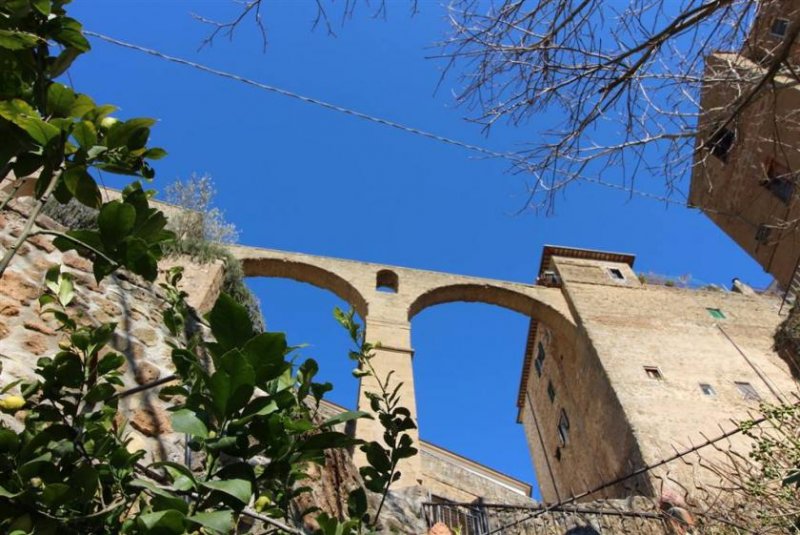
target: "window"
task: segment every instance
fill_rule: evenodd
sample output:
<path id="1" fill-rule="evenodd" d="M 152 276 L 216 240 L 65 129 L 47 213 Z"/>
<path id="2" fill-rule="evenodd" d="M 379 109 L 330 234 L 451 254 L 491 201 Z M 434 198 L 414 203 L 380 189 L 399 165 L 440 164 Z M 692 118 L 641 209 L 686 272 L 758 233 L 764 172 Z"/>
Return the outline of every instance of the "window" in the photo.
<path id="1" fill-rule="evenodd" d="M 761 400 L 761 396 L 760 396 L 755 388 L 750 383 L 746 382 L 735 382 L 736 386 L 744 400 L 757 401 Z"/>
<path id="2" fill-rule="evenodd" d="M 555 457 L 559 462 L 561 459 L 561 447 L 557 447 L 556 451 L 555 452 Z"/>
<path id="3" fill-rule="evenodd" d="M 708 308 L 706 309 L 711 317 L 715 319 L 726 319 L 725 315 L 720 309 L 716 308 Z"/>
<path id="4" fill-rule="evenodd" d="M 785 204 L 789 203 L 794 195 L 795 185 L 795 176 L 788 167 L 772 159 L 766 168 L 766 178 L 760 181 L 761 185 L 766 188 L 775 196 Z"/>
<path id="5" fill-rule="evenodd" d="M 397 274 L 390 270 L 381 270 L 377 272 L 376 283 L 376 290 L 388 293 L 397 293 L 399 288 L 399 278 Z"/>
<path id="6" fill-rule="evenodd" d="M 620 281 L 625 280 L 625 278 L 621 270 L 616 268 L 608 268 L 608 272 L 610 276 L 613 280 L 617 280 Z"/>
<path id="7" fill-rule="evenodd" d="M 755 237 L 756 241 L 761 244 L 764 245 L 768 243 L 772 228 L 765 225 L 760 225 L 757 230 Z"/>
<path id="8" fill-rule="evenodd" d="M 554 401 L 556 394 L 554 387 L 551 381 L 548 381 L 548 385 L 547 390 L 548 396 L 552 404 Z"/>
<path id="9" fill-rule="evenodd" d="M 663 376 L 659 369 L 659 368 L 651 366 L 645 366 L 644 369 L 647 376 L 651 379 L 661 381 L 663 380 Z"/>
<path id="10" fill-rule="evenodd" d="M 545 357 L 545 352 L 544 347 L 541 342 L 538 345 L 538 353 L 534 363 L 536 371 L 538 376 L 541 377 L 542 374 L 543 364 Z"/>
<path id="11" fill-rule="evenodd" d="M 569 420 L 564 409 L 561 409 L 558 425 L 558 435 L 560 444 L 562 447 L 567 445 L 569 442 L 569 431 L 570 427 Z"/>
<path id="12" fill-rule="evenodd" d="M 776 37 L 784 37 L 787 32 L 789 24 L 789 20 L 782 18 L 776 18 L 773 22 L 770 30 L 770 34 Z"/>
<path id="13" fill-rule="evenodd" d="M 728 159 L 728 155 L 732 148 L 736 139 L 735 131 L 723 127 L 721 130 L 717 131 L 709 141 L 707 145 L 713 156 L 726 163 Z"/>
<path id="14" fill-rule="evenodd" d="M 704 383 L 700 383 L 700 388 L 702 392 L 705 396 L 709 396 L 712 397 L 716 396 L 716 393 L 713 387 L 709 384 Z"/>

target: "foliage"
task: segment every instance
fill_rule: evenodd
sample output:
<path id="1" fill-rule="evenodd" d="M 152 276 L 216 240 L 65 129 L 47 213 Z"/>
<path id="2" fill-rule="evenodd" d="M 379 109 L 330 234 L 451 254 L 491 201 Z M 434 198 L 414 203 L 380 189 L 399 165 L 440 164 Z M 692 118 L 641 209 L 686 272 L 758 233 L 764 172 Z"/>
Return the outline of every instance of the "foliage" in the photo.
<path id="1" fill-rule="evenodd" d="M 213 200 L 216 193 L 212 178 L 208 175 L 197 176 L 193 174 L 187 181 L 178 180 L 165 188 L 166 201 L 183 209 L 170 217 L 170 227 L 175 233 L 179 240 L 191 242 L 234 243 L 238 240 L 238 231 L 235 225 L 224 220 L 224 213 L 218 208 L 213 206 Z"/>
<path id="2" fill-rule="evenodd" d="M 6 251 L 0 263 L 0 276 L 23 241 L 31 234 L 34 220 L 51 196 L 63 205 L 73 199 L 99 211 L 99 230 L 92 232 L 77 230 L 69 231 L 56 243 L 61 249 L 75 248 L 81 254 L 95 259 L 95 275 L 98 281 L 119 265 L 152 280 L 156 277 L 155 264 L 162 253 L 161 245 L 172 237 L 164 228 L 166 221 L 162 213 L 148 208 L 148 196 L 137 182 L 128 187 L 125 200 L 102 203 L 99 187 L 89 170 L 96 169 L 151 180 L 155 173 L 149 162 L 164 157 L 164 149 L 146 147 L 154 119 L 136 118 L 123 121 L 110 116 L 117 109 L 111 105 L 97 105 L 88 95 L 79 93 L 57 81 L 77 57 L 91 49 L 79 22 L 66 15 L 65 6 L 69 0 L 11 0 L 0 5 L 0 62 L 4 66 L 0 78 L 0 137 L 4 140 L 0 150 L 0 181 L 12 171 L 16 177 L 35 176 L 35 203 L 25 228 L 17 243 Z M 51 54 L 53 45 L 60 49 Z"/>
<path id="3" fill-rule="evenodd" d="M 205 263 L 221 260 L 225 265 L 225 272 L 222 289 L 247 308 L 250 321 L 259 332 L 264 331 L 265 327 L 258 299 L 247 286 L 244 280 L 245 276 L 240 263 L 223 244 L 234 242 L 238 237 L 238 232 L 234 224 L 225 221 L 223 212 L 212 206 L 215 191 L 211 177 L 207 175 L 199 176 L 193 175 L 188 181 L 178 181 L 167 187 L 167 201 L 183 209 L 170 216 L 169 228 L 175 232 L 177 238 L 166 246 L 166 254 L 190 256 L 194 261 Z"/>
<path id="4" fill-rule="evenodd" d="M 367 490 L 358 487 L 349 495 L 349 518 L 337 519 L 319 513 L 320 534 L 363 534 L 378 526 L 380 510 L 391 483 L 399 478 L 398 462 L 416 452 L 406 431 L 415 427 L 408 411 L 399 405 L 398 385 L 390 389 L 391 378 L 373 378 L 380 391 L 369 396 L 379 422 L 385 428 L 384 444 L 364 443 L 333 429 L 337 424 L 369 416 L 363 412 L 348 412 L 322 422 L 318 416 L 319 405 L 331 384 L 314 382 L 318 367 L 313 359 L 300 360 L 281 333 L 258 332 L 248 320 L 248 312 L 235 298 L 223 293 L 205 320 L 196 317 L 178 287 L 181 268 L 172 269 L 163 287 L 166 303 L 162 321 L 171 335 L 171 354 L 176 374 L 158 395 L 169 402 L 173 430 L 184 434 L 195 461 L 188 466 L 170 462 L 144 463 L 144 451 L 132 451 L 124 428 L 117 419 L 118 399 L 124 394 L 121 370 L 126 358 L 108 349 L 116 324 L 85 325 L 73 309 L 76 291 L 72 277 L 56 266 L 47 272 L 45 290 L 39 301 L 42 313 L 57 323 L 64 337 L 56 354 L 38 359 L 35 380 L 3 385 L 0 409 L 24 418 L 24 428 L 16 431 L 0 423 L 0 530 L 14 535 L 72 533 L 178 534 L 182 533 L 279 532 L 300 533 L 290 525 L 312 511 L 294 511 L 297 497 L 307 492 L 308 466 L 323 464 L 327 450 L 361 446 L 370 465 L 362 469 L 369 490 L 383 494 L 376 514 L 368 514 Z M 35 202 L 17 242 L 8 249 L 0 264 L 0 277 L 22 242 L 33 235 L 35 220 L 51 197 L 63 204 L 75 201 L 97 211 L 96 224 L 62 233 L 44 229 L 34 232 L 56 235 L 54 242 L 61 250 L 73 249 L 91 261 L 98 282 L 121 267 L 154 281 L 158 262 L 171 238 L 165 215 L 148 205 L 151 194 L 137 180 L 124 189 L 121 199 L 103 203 L 90 168 L 150 179 L 155 174 L 147 161 L 164 156 L 164 150 L 146 147 L 151 119 L 112 120 L 113 106 L 97 106 L 90 98 L 54 81 L 89 46 L 78 22 L 65 15 L 66 0 L 11 0 L 0 5 L 0 133 L 5 141 L 0 149 L 0 181 L 12 170 L 16 176 L 35 176 Z M 336 312 L 358 347 L 350 355 L 358 362 L 357 377 L 370 376 L 372 353 L 351 313 Z M 62 48 L 54 57 L 49 52 L 53 42 Z"/>

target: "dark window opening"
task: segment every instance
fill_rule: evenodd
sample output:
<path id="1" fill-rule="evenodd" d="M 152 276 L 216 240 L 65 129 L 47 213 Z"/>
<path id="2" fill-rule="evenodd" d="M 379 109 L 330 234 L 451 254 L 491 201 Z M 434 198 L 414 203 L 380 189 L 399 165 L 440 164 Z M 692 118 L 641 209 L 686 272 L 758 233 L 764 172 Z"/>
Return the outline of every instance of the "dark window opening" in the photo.
<path id="1" fill-rule="evenodd" d="M 538 345 L 538 351 L 537 356 L 534 363 L 536 371 L 538 376 L 541 377 L 543 368 L 543 364 L 545 357 L 545 352 L 543 344 L 540 342 Z"/>
<path id="2" fill-rule="evenodd" d="M 734 145 L 736 138 L 735 131 L 727 128 L 723 128 L 716 132 L 709 141 L 707 145 L 712 155 L 716 157 L 723 162 L 727 163 L 729 153 Z"/>
<path id="3" fill-rule="evenodd" d="M 548 385 L 547 390 L 548 396 L 552 404 L 554 401 L 556 394 L 554 387 L 551 381 L 548 381 Z"/>
<path id="4" fill-rule="evenodd" d="M 766 178 L 759 182 L 782 202 L 787 205 L 794 195 L 795 185 L 795 174 L 790 171 L 788 167 L 772 159 L 766 169 Z"/>
<path id="5" fill-rule="evenodd" d="M 760 225 L 756 232 L 755 238 L 758 243 L 764 245 L 768 244 L 770 235 L 771 234 L 772 228 L 765 225 Z"/>
<path id="6" fill-rule="evenodd" d="M 561 447 L 557 447 L 555 453 L 555 457 L 559 462 L 561 459 Z"/>
<path id="7" fill-rule="evenodd" d="M 725 315 L 720 309 L 716 308 L 708 308 L 706 309 L 710 316 L 715 319 L 726 319 Z"/>
<path id="8" fill-rule="evenodd" d="M 663 376 L 659 369 L 659 368 L 651 366 L 645 366 L 644 369 L 647 376 L 651 379 L 660 381 L 663 380 Z"/>
<path id="9" fill-rule="evenodd" d="M 397 274 L 390 270 L 381 270 L 377 272 L 376 283 L 376 290 L 389 293 L 397 293 L 399 288 L 399 278 Z"/>
<path id="10" fill-rule="evenodd" d="M 700 388 L 703 394 L 707 396 L 711 396 L 712 397 L 716 395 L 716 393 L 713 387 L 709 384 L 704 383 L 700 383 Z"/>
<path id="11" fill-rule="evenodd" d="M 617 280 L 625 280 L 625 278 L 621 270 L 616 268 L 608 268 L 608 271 L 612 279 Z"/>
<path id="12" fill-rule="evenodd" d="M 761 397 L 758 393 L 756 389 L 750 383 L 746 382 L 735 382 L 735 384 L 740 393 L 745 400 L 756 401 L 760 401 Z"/>
<path id="13" fill-rule="evenodd" d="M 562 447 L 566 446 L 569 442 L 569 435 L 570 425 L 569 420 L 566 413 L 564 409 L 561 409 L 558 425 L 558 435 L 560 444 Z"/>
<path id="14" fill-rule="evenodd" d="M 776 18 L 773 22 L 769 32 L 776 37 L 783 37 L 787 34 L 789 24 L 789 20 L 784 18 Z"/>

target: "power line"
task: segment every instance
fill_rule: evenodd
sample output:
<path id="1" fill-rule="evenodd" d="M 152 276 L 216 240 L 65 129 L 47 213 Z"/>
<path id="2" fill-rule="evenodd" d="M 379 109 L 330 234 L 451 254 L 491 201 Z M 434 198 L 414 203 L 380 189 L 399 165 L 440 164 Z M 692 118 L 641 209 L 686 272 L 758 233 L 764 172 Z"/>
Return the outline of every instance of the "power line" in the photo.
<path id="1" fill-rule="evenodd" d="M 506 160 L 524 168 L 530 168 L 529 162 L 513 152 L 502 152 L 476 145 L 418 128 L 335 104 L 316 98 L 307 96 L 269 84 L 264 83 L 183 58 L 166 54 L 157 50 L 121 40 L 85 29 L 85 34 L 118 46 L 147 54 L 166 61 L 190 67 L 211 74 L 243 83 L 260 89 L 321 107 L 326 109 L 399 130 L 494 158 Z M 625 192 L 629 194 L 651 199 L 664 203 L 685 206 L 681 201 L 588 177 L 577 177 L 581 181 Z M 536 175 L 537 185 L 546 191 L 553 190 Z"/>

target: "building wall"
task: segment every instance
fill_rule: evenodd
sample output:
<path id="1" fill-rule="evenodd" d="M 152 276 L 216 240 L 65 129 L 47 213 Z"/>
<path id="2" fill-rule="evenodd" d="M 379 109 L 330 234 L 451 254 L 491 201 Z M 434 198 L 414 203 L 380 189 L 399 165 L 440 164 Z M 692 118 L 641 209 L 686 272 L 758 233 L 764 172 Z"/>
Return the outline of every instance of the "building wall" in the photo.
<path id="1" fill-rule="evenodd" d="M 644 465 L 655 463 L 679 450 L 720 434 L 720 425 L 730 430 L 732 420 L 746 419 L 758 406 L 758 402 L 744 399 L 735 382 L 749 382 L 763 400 L 773 403 L 789 399 L 798 389 L 788 366 L 772 349 L 772 336 L 781 319 L 778 298 L 721 291 L 695 290 L 641 284 L 628 264 L 556 257 L 552 260 L 561 280 L 562 289 L 579 324 L 579 336 L 572 358 L 565 356 L 563 368 L 545 363 L 546 376 L 556 384 L 558 407 L 564 406 L 570 417 L 572 443 L 563 450 L 560 462 L 554 459 L 551 444 L 555 444 L 556 408 L 544 410 L 550 403 L 534 371 L 530 372 L 534 401 L 541 426 L 545 431 L 545 453 L 549 456 L 557 484 L 580 492 L 591 487 L 591 482 L 579 483 L 575 474 L 607 480 Z M 708 473 L 699 477 L 694 467 L 679 463 L 671 466 L 670 478 L 693 485 L 700 477 L 702 483 L 711 483 Z M 663 473 L 651 474 L 648 482 L 637 481 L 640 493 L 659 493 L 664 490 Z M 543 490 L 549 486 L 542 471 L 542 453 L 533 453 Z M 617 282 L 608 275 L 607 266 L 619 268 L 626 280 Z M 608 490 L 612 496 L 632 495 L 631 489 L 619 487 Z M 650 378 L 644 367 L 654 367 L 663 375 L 661 380 Z M 712 385 L 716 395 L 706 396 L 701 390 L 700 383 Z M 720 309 L 725 319 L 715 319 L 707 309 Z M 526 416 L 525 424 L 530 441 L 532 417 Z M 736 446 L 741 451 L 748 447 L 744 441 Z M 711 448 L 704 455 L 714 457 Z"/>
<path id="2" fill-rule="evenodd" d="M 783 40 L 770 32 L 775 19 L 787 19 L 793 24 L 800 24 L 800 0 L 773 0 L 762 2 L 749 37 L 740 53 L 714 53 L 707 57 L 700 105 L 702 112 L 699 124 L 689 204 L 700 208 L 784 287 L 788 288 L 800 257 L 800 235 L 796 224 L 785 225 L 800 216 L 800 206 L 796 201 L 797 185 L 789 200 L 782 200 L 769 190 L 770 174 L 782 174 L 788 180 L 796 183 L 796 174 L 800 169 L 800 91 L 789 78 L 775 75 L 775 83 L 760 85 L 769 61 Z M 755 95 L 727 127 L 736 137 L 726 159 L 714 156 L 707 146 L 720 124 L 727 121 L 737 104 L 751 94 Z M 800 65 L 800 43 L 794 43 L 789 56 L 789 62 Z"/>
<path id="3" fill-rule="evenodd" d="M 579 325 L 577 336 L 553 329 L 539 322 L 532 352 L 525 402 L 520 412 L 543 499 L 547 502 L 559 501 L 627 473 L 641 463 L 641 456 L 629 422 L 588 333 Z M 604 267 L 619 268 L 626 277 L 625 283 L 639 284 L 627 264 L 556 258 L 545 269 L 555 269 L 562 281 L 578 281 L 590 285 L 611 280 Z M 593 497 L 647 494 L 651 491 L 646 480 L 634 479 L 621 486 L 609 488 Z M 565 446 L 560 441 L 558 427 L 562 409 L 569 420 L 568 442 Z M 537 374 L 535 361 L 540 342 L 546 352 L 541 375 Z M 549 383 L 554 387 L 555 395 L 552 402 L 548 392 Z M 595 269 L 580 269 L 586 263 Z"/>

